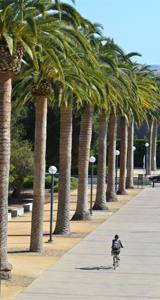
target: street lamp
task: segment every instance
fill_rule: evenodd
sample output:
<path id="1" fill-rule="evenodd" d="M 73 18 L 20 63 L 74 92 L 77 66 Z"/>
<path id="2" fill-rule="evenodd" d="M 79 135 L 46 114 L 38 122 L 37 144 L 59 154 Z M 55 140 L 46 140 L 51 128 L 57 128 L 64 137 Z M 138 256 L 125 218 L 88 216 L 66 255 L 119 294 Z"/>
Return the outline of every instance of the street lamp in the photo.
<path id="1" fill-rule="evenodd" d="M 89 160 L 91 164 L 91 192 L 90 207 L 90 213 L 92 216 L 92 197 L 93 183 L 93 165 L 96 160 L 97 159 L 93 156 L 92 155 L 89 159 Z"/>
<path id="2" fill-rule="evenodd" d="M 133 145 L 133 177 L 132 175 L 133 179 L 133 185 L 134 183 L 134 152 L 136 149 L 135 145 L 134 147 Z"/>
<path id="3" fill-rule="evenodd" d="M 146 177 L 148 174 L 148 151 L 149 143 L 145 143 L 146 151 Z"/>
<path id="4" fill-rule="evenodd" d="M 54 186 L 54 174 L 56 174 L 57 170 L 58 169 L 54 166 L 51 166 L 48 171 L 49 171 L 49 173 L 51 176 L 51 203 L 50 218 L 50 239 L 47 241 L 50 243 L 54 242 L 53 241 L 52 236 L 52 232 L 53 216 L 53 202 Z"/>
<path id="5" fill-rule="evenodd" d="M 117 176 L 118 162 L 118 157 L 120 153 L 120 151 L 118 150 L 115 151 L 116 159 L 116 195 L 117 193 Z"/>

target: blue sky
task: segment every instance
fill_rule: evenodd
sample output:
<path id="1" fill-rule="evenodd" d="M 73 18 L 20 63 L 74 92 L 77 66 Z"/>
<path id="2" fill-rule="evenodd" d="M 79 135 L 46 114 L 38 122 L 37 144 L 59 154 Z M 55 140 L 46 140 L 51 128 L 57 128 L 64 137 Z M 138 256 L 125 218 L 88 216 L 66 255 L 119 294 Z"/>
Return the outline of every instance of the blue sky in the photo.
<path id="1" fill-rule="evenodd" d="M 76 0 L 75 7 L 82 16 L 88 19 L 93 22 L 100 23 L 103 27 L 103 35 L 107 37 L 113 38 L 115 42 L 126 52 L 124 53 L 134 52 L 132 51 L 142 54 L 141 58 L 135 56 L 133 60 L 143 64 L 152 65 L 160 65 L 160 0 Z M 68 3 L 73 5 L 71 0 L 63 0 L 62 2 Z"/>

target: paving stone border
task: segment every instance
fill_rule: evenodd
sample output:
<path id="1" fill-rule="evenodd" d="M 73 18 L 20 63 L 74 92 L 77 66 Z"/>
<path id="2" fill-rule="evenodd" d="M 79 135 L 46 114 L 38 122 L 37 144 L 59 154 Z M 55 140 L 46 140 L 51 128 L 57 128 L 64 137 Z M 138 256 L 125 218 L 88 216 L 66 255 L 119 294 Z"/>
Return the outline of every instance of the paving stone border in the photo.
<path id="1" fill-rule="evenodd" d="M 28 204 L 24 204 L 23 207 L 18 207 L 13 209 L 9 212 L 8 213 L 8 220 L 11 220 L 12 217 L 17 217 L 25 213 L 25 212 L 29 212 L 32 211 L 33 203 L 26 203 Z"/>

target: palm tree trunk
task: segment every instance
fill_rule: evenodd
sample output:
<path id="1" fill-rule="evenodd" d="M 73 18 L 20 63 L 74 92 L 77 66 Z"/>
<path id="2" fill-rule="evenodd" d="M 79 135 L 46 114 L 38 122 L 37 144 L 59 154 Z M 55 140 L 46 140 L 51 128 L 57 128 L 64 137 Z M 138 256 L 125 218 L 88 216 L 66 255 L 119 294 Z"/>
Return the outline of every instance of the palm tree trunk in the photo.
<path id="1" fill-rule="evenodd" d="M 152 174 L 151 173 L 151 163 L 152 147 L 152 141 L 153 125 L 153 120 L 149 115 L 148 117 L 148 124 L 149 122 L 148 135 L 147 140 L 149 144 L 148 149 L 148 175 Z"/>
<path id="2" fill-rule="evenodd" d="M 79 141 L 79 149 L 78 170 L 78 195 L 76 211 L 72 218 L 72 220 L 89 220 L 91 219 L 90 214 L 88 210 L 88 170 L 89 160 L 90 148 L 92 133 L 92 121 L 94 109 L 94 106 L 88 103 L 86 107 L 86 110 L 84 114 L 81 119 L 81 125 Z"/>
<path id="3" fill-rule="evenodd" d="M 117 193 L 118 194 L 123 195 L 127 195 L 126 188 L 126 168 L 127 150 L 127 133 L 128 125 L 126 117 L 121 117 L 121 141 L 120 158 L 120 176 L 119 185 L 119 189 Z"/>
<path id="4" fill-rule="evenodd" d="M 30 252 L 42 252 L 43 248 L 43 217 L 45 197 L 45 169 L 46 161 L 45 163 L 46 147 L 46 134 L 47 112 L 47 96 L 36 96 L 36 110 L 35 133 L 35 137 L 34 160 L 34 185 L 33 189 L 34 193 L 33 198 L 32 224 L 31 231 L 31 235 Z"/>
<path id="5" fill-rule="evenodd" d="M 151 166 L 151 170 L 156 171 L 157 167 L 155 166 L 157 166 L 156 159 L 156 152 L 157 136 L 157 121 L 158 120 L 154 119 L 153 130 L 153 135 L 152 150 L 152 155 Z"/>
<path id="6" fill-rule="evenodd" d="M 115 192 L 115 155 L 116 145 L 117 127 L 117 116 L 116 119 L 112 112 L 110 115 L 109 124 L 109 142 L 108 161 L 108 174 L 107 185 L 107 189 L 106 196 L 107 202 L 113 202 L 118 201 L 117 198 L 117 196 Z"/>
<path id="7" fill-rule="evenodd" d="M 1 269 L 1 279 L 7 279 L 11 278 L 11 273 L 12 265 L 8 262 L 7 253 L 7 242 L 8 220 L 8 186 L 9 174 L 10 152 L 10 127 L 11 105 L 11 84 L 12 82 L 11 77 L 12 77 L 11 73 L 7 72 L 8 73 L 0 73 L 0 84 L 1 82 L 0 90 L 0 247 Z"/>
<path id="8" fill-rule="evenodd" d="M 103 108 L 102 113 L 99 118 L 99 140 L 98 157 L 98 161 L 97 180 L 97 189 L 96 200 L 93 207 L 93 210 L 106 210 L 109 208 L 108 207 L 106 203 L 106 152 L 107 132 L 107 126 L 106 113 L 104 109 Z"/>
<path id="9" fill-rule="evenodd" d="M 65 101 L 61 107 L 60 136 L 60 154 L 59 177 L 59 184 L 58 205 L 57 220 L 55 229 L 54 234 L 70 234 L 70 224 L 69 220 L 70 204 L 70 188 L 71 166 L 71 159 L 72 137 L 72 105 L 67 110 L 65 103 Z"/>
<path id="10" fill-rule="evenodd" d="M 133 147 L 134 131 L 134 119 L 133 116 L 129 127 L 128 128 L 128 149 L 127 166 L 127 173 L 126 184 L 126 188 L 129 189 L 134 188 L 133 181 Z"/>

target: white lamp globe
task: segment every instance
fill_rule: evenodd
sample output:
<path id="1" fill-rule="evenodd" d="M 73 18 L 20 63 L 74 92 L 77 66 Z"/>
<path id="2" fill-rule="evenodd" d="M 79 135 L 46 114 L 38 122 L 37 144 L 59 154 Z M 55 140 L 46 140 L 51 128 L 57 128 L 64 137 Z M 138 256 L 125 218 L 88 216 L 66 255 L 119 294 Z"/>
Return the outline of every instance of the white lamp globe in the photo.
<path id="1" fill-rule="evenodd" d="M 115 152 L 115 155 L 119 155 L 120 153 L 119 149 L 118 151 L 117 149 Z"/>
<path id="2" fill-rule="evenodd" d="M 51 166 L 48 171 L 50 171 L 48 172 L 52 175 L 56 174 L 57 170 L 58 169 L 54 166 Z"/>
<path id="3" fill-rule="evenodd" d="M 145 147 L 148 147 L 149 145 L 149 143 L 145 143 Z"/>
<path id="4" fill-rule="evenodd" d="M 90 163 L 94 163 L 96 160 L 97 159 L 93 156 L 92 155 L 89 159 Z"/>
<path id="5" fill-rule="evenodd" d="M 135 145 L 134 147 L 133 145 L 133 151 L 137 150 L 136 149 Z"/>

